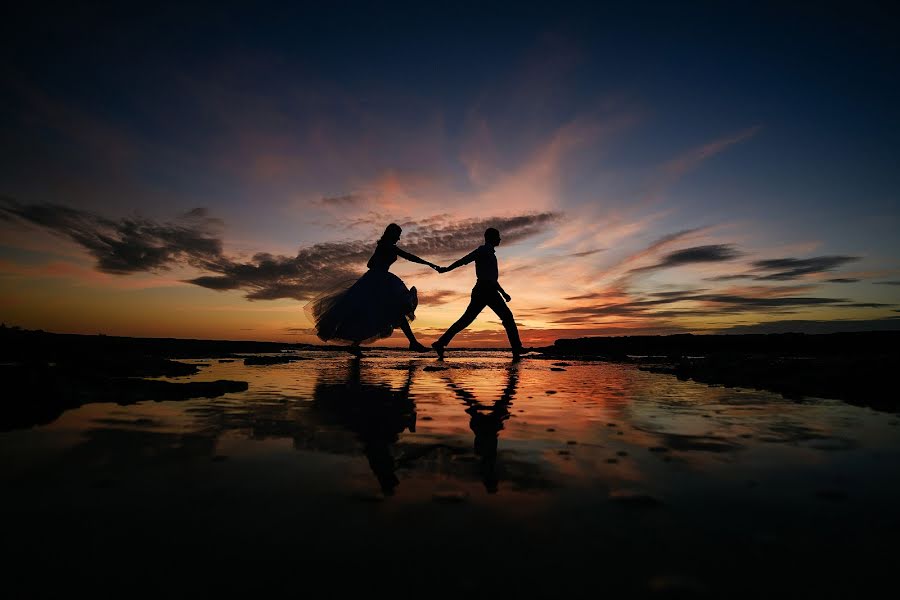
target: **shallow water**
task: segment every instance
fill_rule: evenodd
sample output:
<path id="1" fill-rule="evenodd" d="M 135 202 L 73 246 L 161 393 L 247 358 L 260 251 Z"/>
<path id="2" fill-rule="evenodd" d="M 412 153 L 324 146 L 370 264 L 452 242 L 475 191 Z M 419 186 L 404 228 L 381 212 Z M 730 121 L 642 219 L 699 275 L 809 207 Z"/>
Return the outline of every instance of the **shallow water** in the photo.
<path id="1" fill-rule="evenodd" d="M 298 590 L 323 580 L 333 592 L 382 588 L 393 592 L 587 594 L 609 589 L 649 595 L 771 596 L 773 589 L 851 596 L 883 577 L 900 527 L 900 418 L 829 400 L 790 401 L 766 392 L 711 387 L 616 364 L 568 360 L 562 367 L 541 359 L 511 362 L 500 354 L 458 353 L 444 362 L 377 351 L 358 362 L 341 355 L 308 354 L 309 360 L 266 367 L 206 359 L 200 374 L 174 381 L 229 379 L 249 381 L 249 391 L 215 398 L 131 405 L 86 404 L 46 426 L 0 434 L 2 484 L 12 526 L 2 545 L 21 560 L 19 584 L 36 590 L 31 570 L 53 559 L 54 584 L 107 589 L 178 590 L 185 593 L 272 589 L 288 584 Z M 336 578 L 324 575 L 337 565 L 348 575 Z"/>

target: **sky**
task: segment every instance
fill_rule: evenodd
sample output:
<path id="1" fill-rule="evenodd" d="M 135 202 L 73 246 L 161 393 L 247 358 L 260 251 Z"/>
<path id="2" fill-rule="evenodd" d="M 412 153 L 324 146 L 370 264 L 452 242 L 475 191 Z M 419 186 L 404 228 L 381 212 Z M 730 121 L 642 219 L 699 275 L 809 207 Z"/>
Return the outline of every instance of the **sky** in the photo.
<path id="1" fill-rule="evenodd" d="M 629 3 L 627 8 L 584 3 L 434 5 L 329 3 L 327 7 L 219 2 L 96 7 L 38 3 L 11 12 L 0 28 L 0 320 L 7 325 L 68 333 L 316 342 L 303 307 L 311 299 L 359 275 L 387 223 L 402 225 L 401 248 L 439 264 L 448 264 L 478 246 L 488 225 L 501 229 L 500 276 L 526 345 L 542 345 L 565 336 L 900 329 L 900 46 L 896 16 L 874 3 Z M 427 344 L 463 313 L 475 278 L 472 266 L 444 274 L 400 260 L 391 269 L 419 293 L 414 332 Z M 498 318 L 488 308 L 455 344 L 499 347 L 508 343 Z M 382 344 L 406 345 L 400 331 Z"/>

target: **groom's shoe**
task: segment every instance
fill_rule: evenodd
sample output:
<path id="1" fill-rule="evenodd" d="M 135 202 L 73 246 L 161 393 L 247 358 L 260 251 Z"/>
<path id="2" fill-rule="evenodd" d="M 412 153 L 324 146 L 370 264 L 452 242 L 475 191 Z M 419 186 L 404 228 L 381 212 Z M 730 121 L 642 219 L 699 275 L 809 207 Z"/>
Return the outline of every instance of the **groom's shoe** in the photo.
<path id="1" fill-rule="evenodd" d="M 439 342 L 435 342 L 431 344 L 432 347 L 437 353 L 439 360 L 443 360 L 444 356 L 445 346 L 438 343 Z"/>

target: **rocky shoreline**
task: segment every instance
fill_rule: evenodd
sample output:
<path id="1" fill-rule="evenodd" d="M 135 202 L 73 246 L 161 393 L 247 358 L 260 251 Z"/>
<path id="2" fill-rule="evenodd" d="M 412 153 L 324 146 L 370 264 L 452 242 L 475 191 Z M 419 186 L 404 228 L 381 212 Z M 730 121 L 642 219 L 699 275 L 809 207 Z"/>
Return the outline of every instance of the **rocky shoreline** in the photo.
<path id="1" fill-rule="evenodd" d="M 213 397 L 249 389 L 245 381 L 173 382 L 146 378 L 189 376 L 199 372 L 199 366 L 174 360 L 180 358 L 217 358 L 221 361 L 242 360 L 245 365 L 272 365 L 310 359 L 293 353 L 299 350 L 344 351 L 344 347 L 260 342 L 70 335 L 2 327 L 0 331 L 0 367 L 10 398 L 0 416 L 0 431 L 50 423 L 64 411 L 92 402 L 132 403 L 148 400 L 181 400 L 200 397 Z M 532 348 L 531 359 L 612 361 L 635 364 L 643 370 L 708 384 L 769 390 L 796 401 L 808 397 L 831 398 L 884 411 L 900 412 L 900 400 L 893 391 L 893 374 L 900 366 L 900 331 L 831 334 L 709 335 L 638 336 L 568 339 L 557 340 L 552 347 Z"/>
<path id="2" fill-rule="evenodd" d="M 712 335 L 636 336 L 568 339 L 557 340 L 553 346 L 540 349 L 542 356 L 553 359 L 588 359 L 632 363 L 649 372 L 673 375 L 680 379 L 730 387 L 742 387 L 777 392 L 790 399 L 799 400 L 809 397 L 836 399 L 856 405 L 892 412 L 900 411 L 900 399 L 894 391 L 895 381 L 892 376 L 900 367 L 900 332 L 880 331 L 873 332 L 822 334 Z"/>

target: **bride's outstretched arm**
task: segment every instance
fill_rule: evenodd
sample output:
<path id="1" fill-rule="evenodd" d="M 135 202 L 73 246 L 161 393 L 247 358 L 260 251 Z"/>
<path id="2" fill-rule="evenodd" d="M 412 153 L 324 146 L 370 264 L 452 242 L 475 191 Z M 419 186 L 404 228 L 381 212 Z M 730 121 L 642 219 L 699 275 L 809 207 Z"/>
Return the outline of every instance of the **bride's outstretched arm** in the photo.
<path id="1" fill-rule="evenodd" d="M 437 265 L 430 262 L 415 255 L 397 248 L 397 255 L 411 262 L 426 265 L 431 267 L 437 269 Z"/>

